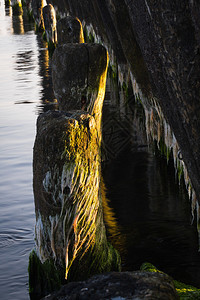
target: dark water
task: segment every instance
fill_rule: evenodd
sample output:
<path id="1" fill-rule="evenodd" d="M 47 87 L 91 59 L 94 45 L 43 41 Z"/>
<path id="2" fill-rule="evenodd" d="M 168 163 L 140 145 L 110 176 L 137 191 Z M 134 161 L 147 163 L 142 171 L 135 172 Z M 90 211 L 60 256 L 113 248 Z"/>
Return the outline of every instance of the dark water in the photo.
<path id="1" fill-rule="evenodd" d="M 122 261 L 122 270 L 138 270 L 143 262 L 149 262 L 155 265 L 159 269 L 169 274 L 177 280 L 200 287 L 200 252 L 198 252 L 198 238 L 196 228 L 196 224 L 191 225 L 190 201 L 182 181 L 180 186 L 176 177 L 172 159 L 167 163 L 166 159 L 159 154 L 154 155 L 152 150 L 147 147 L 144 131 L 144 127 L 140 121 L 143 113 L 137 102 L 132 97 L 128 100 L 130 108 L 127 108 L 126 102 L 121 96 L 118 105 L 121 108 L 119 113 L 113 105 L 111 99 L 105 99 L 103 121 L 103 134 L 105 145 L 105 152 L 103 166 L 103 177 L 105 186 L 107 202 L 110 208 L 104 205 L 105 219 L 110 242 L 117 248 L 121 255 Z M 133 115 L 133 109 L 137 115 L 136 119 L 129 116 Z M 112 96 L 112 88 L 108 87 L 108 93 Z"/>
<path id="2" fill-rule="evenodd" d="M 113 243 L 119 250 L 122 256 L 124 270 L 138 269 L 141 263 L 145 261 L 150 261 L 163 270 L 184 281 L 199 285 L 199 255 L 197 251 L 197 237 L 195 227 L 190 225 L 190 211 L 189 202 L 184 192 L 177 187 L 174 183 L 173 173 L 168 173 L 164 161 L 155 159 L 146 147 L 144 133 L 138 121 L 143 114 L 139 109 L 137 118 L 129 120 L 126 108 L 120 99 L 124 96 L 120 93 L 116 95 L 116 87 L 109 84 L 104 109 L 104 127 L 106 131 L 103 173 L 111 208 L 107 208 L 108 232 Z M 16 299 L 22 300 L 29 299 L 28 290 L 28 257 L 31 250 L 34 246 L 34 227 L 35 223 L 34 204 L 32 189 L 32 150 L 35 138 L 36 120 L 39 113 L 56 107 L 51 82 L 48 51 L 40 36 L 35 35 L 33 24 L 29 23 L 26 17 L 13 17 L 10 9 L 5 9 L 3 0 L 0 0 L 0 293 L 0 298 L 5 300 Z M 115 110 L 117 104 L 120 109 L 120 113 Z"/>

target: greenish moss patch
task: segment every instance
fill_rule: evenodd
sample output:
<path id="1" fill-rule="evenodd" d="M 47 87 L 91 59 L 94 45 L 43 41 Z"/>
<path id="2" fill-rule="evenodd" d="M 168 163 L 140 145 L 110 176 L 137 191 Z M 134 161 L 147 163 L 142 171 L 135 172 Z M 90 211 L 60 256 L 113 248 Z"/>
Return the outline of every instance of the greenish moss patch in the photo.
<path id="1" fill-rule="evenodd" d="M 181 300 L 182 299 L 186 299 L 191 300 L 200 299 L 200 289 L 194 287 L 175 280 L 173 280 L 174 285 L 178 294 Z M 145 263 L 144 262 L 140 268 L 142 271 L 154 272 L 157 272 L 164 273 L 156 268 L 155 266 L 150 263 L 146 263 L 148 262 Z"/>
<path id="2" fill-rule="evenodd" d="M 85 27 L 84 26 L 83 31 L 84 39 L 86 43 L 94 43 L 95 41 L 95 39 L 91 32 L 88 32 L 87 28 Z"/>
<path id="3" fill-rule="evenodd" d="M 57 269 L 55 265 L 53 260 L 47 260 L 43 263 L 40 261 L 34 249 L 32 251 L 29 256 L 29 263 L 28 267 L 29 279 L 29 291 L 31 298 L 36 299 L 39 297 L 44 296 L 50 292 L 59 289 L 64 282 L 65 267 L 63 263 L 63 268 Z"/>
<path id="4" fill-rule="evenodd" d="M 118 76 L 117 71 L 117 67 L 115 67 L 115 66 L 110 64 L 110 63 L 109 61 L 108 67 L 108 71 L 107 71 L 110 78 L 117 82 Z"/>

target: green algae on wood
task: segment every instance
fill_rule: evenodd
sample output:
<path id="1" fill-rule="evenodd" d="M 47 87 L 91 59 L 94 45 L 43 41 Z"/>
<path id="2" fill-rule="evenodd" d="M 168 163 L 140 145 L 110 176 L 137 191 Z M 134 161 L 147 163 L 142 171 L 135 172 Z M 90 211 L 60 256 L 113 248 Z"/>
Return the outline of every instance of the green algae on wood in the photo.
<path id="1" fill-rule="evenodd" d="M 200 299 L 200 289 L 194 287 L 175 280 L 173 280 L 177 293 L 181 300 L 183 299 L 183 300 L 187 299 L 190 300 Z M 150 263 L 146 263 L 148 262 L 145 263 L 144 262 L 140 268 L 142 271 L 155 272 L 164 273 L 156 268 L 155 266 Z"/>
<path id="2" fill-rule="evenodd" d="M 88 27 L 87 29 L 87 26 L 84 26 L 83 33 L 84 39 L 86 43 L 94 43 L 95 41 L 95 37 L 93 33 L 94 33 L 92 29 L 91 31 L 91 28 Z"/>
<path id="3" fill-rule="evenodd" d="M 112 65 L 110 64 L 112 63 L 109 63 L 108 68 L 108 73 L 111 78 L 115 81 L 117 82 L 118 79 L 117 70 L 116 66 Z"/>
<path id="4" fill-rule="evenodd" d="M 63 268 L 59 267 L 59 269 L 56 267 L 54 261 L 51 259 L 47 260 L 43 263 L 40 261 L 34 249 L 32 251 L 29 256 L 29 263 L 28 267 L 29 277 L 29 290 L 30 298 L 33 299 L 37 299 L 42 297 L 40 296 L 45 296 L 49 291 L 53 291 L 59 289 L 64 282 L 63 277 L 64 279 L 64 274 L 65 270 L 63 261 Z"/>
<path id="5" fill-rule="evenodd" d="M 49 111 L 39 117 L 37 125 L 38 129 L 34 149 L 34 159 L 33 163 L 34 179 L 34 192 L 36 211 L 36 252 L 42 264 L 47 260 L 52 259 L 59 270 L 63 265 L 63 261 L 65 261 L 65 278 L 69 277 L 70 280 L 86 278 L 91 275 L 107 271 L 116 270 L 120 270 L 120 260 L 119 255 L 115 249 L 107 242 L 105 228 L 103 222 L 103 216 L 101 199 L 99 191 L 100 173 L 100 147 L 95 119 L 88 114 L 80 111 L 71 113 L 55 112 Z"/>
<path id="6" fill-rule="evenodd" d="M 92 45 L 74 44 L 72 45 L 64 45 L 57 48 L 54 54 L 53 60 L 59 51 L 64 49 L 65 57 L 61 55 L 62 63 L 57 56 L 57 63 L 53 64 L 54 78 L 54 88 L 58 94 L 59 108 L 65 111 L 48 112 L 39 116 L 37 123 L 37 133 L 34 148 L 33 171 L 33 181 L 36 215 L 36 252 L 39 259 L 42 264 L 49 260 L 54 262 L 55 266 L 58 270 L 63 268 L 63 260 L 65 264 L 65 278 L 71 280 L 84 279 L 94 274 L 120 269 L 120 257 L 118 253 L 107 241 L 105 228 L 103 222 L 102 200 L 99 187 L 100 183 L 101 163 L 101 123 L 102 107 L 104 98 L 108 59 L 107 52 L 101 45 Z M 86 103 L 85 110 L 79 110 L 83 93 L 88 96 Z M 70 60 L 68 53 L 72 55 L 76 60 Z M 85 72 L 80 70 L 81 63 Z M 75 110 L 71 112 L 66 111 L 71 108 Z M 71 69 L 66 67 L 71 63 Z M 66 75 L 72 80 L 66 80 Z M 80 84 L 72 86 L 74 82 Z M 60 84 L 61 90 L 56 86 Z M 60 96 L 60 91 L 64 93 Z"/>

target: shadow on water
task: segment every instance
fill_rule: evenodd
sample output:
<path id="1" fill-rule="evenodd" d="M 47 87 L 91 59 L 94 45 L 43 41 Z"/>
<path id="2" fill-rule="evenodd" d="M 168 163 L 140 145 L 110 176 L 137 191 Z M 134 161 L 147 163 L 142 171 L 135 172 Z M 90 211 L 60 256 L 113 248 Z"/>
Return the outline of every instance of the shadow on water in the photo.
<path id="1" fill-rule="evenodd" d="M 109 207 L 104 214 L 109 239 L 113 245 L 120 252 L 122 259 L 122 270 L 138 270 L 143 262 L 150 262 L 176 279 L 186 283 L 200 287 L 200 254 L 198 251 L 198 238 L 195 224 L 191 225 L 190 203 L 187 193 L 183 184 L 179 185 L 176 181 L 174 167 L 171 159 L 167 165 L 167 160 L 159 155 L 153 155 L 151 151 L 144 147 L 146 142 L 144 132 L 135 130 L 138 126 L 134 120 L 127 122 L 125 117 L 119 114 L 117 115 L 116 109 L 112 105 L 112 93 L 109 93 L 110 99 L 105 100 L 103 119 L 103 127 L 104 147 L 103 151 L 107 151 L 109 158 L 102 163 L 102 173 L 105 186 L 103 199 Z M 116 129 L 112 131 L 111 136 L 107 139 L 107 129 L 112 127 Z M 127 140 L 126 130 L 132 135 L 132 139 Z M 112 125 L 115 118 L 119 118 L 114 126 Z M 118 128 L 116 124 L 121 124 Z"/>

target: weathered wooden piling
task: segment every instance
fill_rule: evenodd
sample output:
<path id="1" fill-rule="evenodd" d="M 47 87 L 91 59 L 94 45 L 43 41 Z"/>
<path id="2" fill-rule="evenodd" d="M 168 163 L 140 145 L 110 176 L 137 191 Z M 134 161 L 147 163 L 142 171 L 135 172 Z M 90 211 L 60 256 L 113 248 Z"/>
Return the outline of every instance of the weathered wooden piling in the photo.
<path id="1" fill-rule="evenodd" d="M 71 16 L 67 16 L 67 17 L 60 19 L 57 24 L 58 39 L 58 43 L 59 45 L 69 43 L 84 43 L 84 38 L 82 25 L 79 19 Z"/>
<path id="2" fill-rule="evenodd" d="M 31 0 L 31 4 L 33 17 L 35 21 L 36 25 L 36 31 L 44 31 L 44 23 L 42 10 L 44 6 L 44 1 L 42 0 Z"/>
<path id="3" fill-rule="evenodd" d="M 76 110 L 84 110 L 94 116 L 98 128 L 98 132 L 100 132 L 100 128 L 103 102 L 105 93 L 105 88 L 107 71 L 108 57 L 106 49 L 99 44 L 65 44 L 58 47 L 54 53 L 52 65 L 52 75 L 54 92 L 59 104 L 59 108 L 63 111 Z"/>
<path id="4" fill-rule="evenodd" d="M 47 42 L 49 43 L 56 44 L 57 42 L 57 30 L 56 26 L 57 22 L 56 19 L 56 15 L 54 7 L 50 4 L 47 4 L 47 5 L 43 7 L 43 17 L 45 30 Z"/>
<path id="5" fill-rule="evenodd" d="M 117 252 L 107 241 L 103 218 L 101 193 L 99 188 L 101 171 L 101 155 L 100 151 L 101 139 L 101 120 L 102 108 L 105 90 L 106 76 L 108 59 L 107 52 L 101 45 L 90 45 L 73 44 L 57 47 L 53 57 L 53 73 L 54 89 L 58 98 L 60 111 L 54 112 L 50 111 L 39 116 L 37 123 L 37 133 L 34 147 L 33 170 L 33 181 L 36 215 L 36 250 L 30 255 L 29 270 L 29 282 L 32 295 L 37 294 L 43 295 L 56 288 L 66 279 L 84 279 L 94 274 L 120 269 L 120 258 Z"/>
<path id="6" fill-rule="evenodd" d="M 13 16 L 18 16 L 23 14 L 23 12 L 21 0 L 11 0 L 11 4 L 12 8 Z"/>

